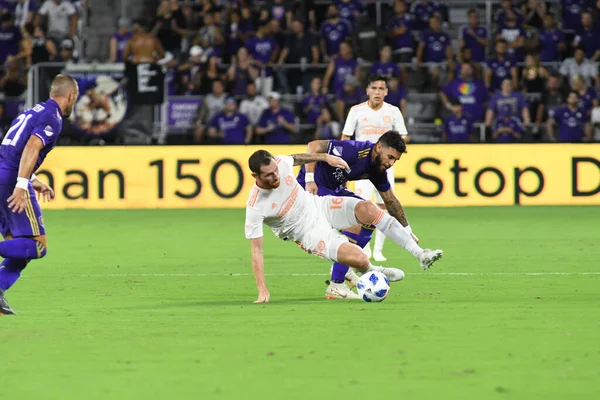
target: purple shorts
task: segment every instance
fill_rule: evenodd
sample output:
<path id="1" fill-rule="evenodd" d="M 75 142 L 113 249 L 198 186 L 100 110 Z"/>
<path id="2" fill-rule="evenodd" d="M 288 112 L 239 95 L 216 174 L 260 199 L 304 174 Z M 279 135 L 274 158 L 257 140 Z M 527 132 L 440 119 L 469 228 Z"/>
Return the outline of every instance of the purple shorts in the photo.
<path id="1" fill-rule="evenodd" d="M 8 199 L 12 194 L 14 190 L 14 185 L 0 184 L 0 233 L 5 237 L 10 233 L 13 237 L 34 236 L 46 235 L 40 206 L 36 196 L 36 193 L 31 183 L 29 183 L 28 191 L 29 195 L 26 207 L 22 213 L 18 214 L 9 209 L 8 204 Z"/>

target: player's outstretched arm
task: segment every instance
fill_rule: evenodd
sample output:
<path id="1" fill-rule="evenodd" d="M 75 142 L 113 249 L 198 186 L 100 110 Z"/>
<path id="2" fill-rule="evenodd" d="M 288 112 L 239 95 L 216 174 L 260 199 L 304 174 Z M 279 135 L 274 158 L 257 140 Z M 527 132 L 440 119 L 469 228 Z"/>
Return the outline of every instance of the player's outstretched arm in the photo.
<path id="1" fill-rule="evenodd" d="M 290 156 L 294 159 L 294 166 L 306 164 L 314 162 L 319 162 L 323 161 L 334 167 L 344 169 L 348 171 L 350 170 L 349 166 L 342 158 L 328 154 L 320 153 L 316 154 L 305 153 L 301 154 L 294 154 Z"/>
<path id="2" fill-rule="evenodd" d="M 250 239 L 252 258 L 252 265 L 258 291 L 258 299 L 253 303 L 265 303 L 270 301 L 270 294 L 267 288 L 265 280 L 264 269 L 263 239 L 264 237 L 261 237 Z"/>
<path id="3" fill-rule="evenodd" d="M 312 162 L 305 165 L 305 171 L 306 191 L 316 195 L 318 194 L 318 188 L 314 180 L 314 174 L 316 167 L 316 163 Z M 329 146 L 330 140 L 314 140 L 309 142 L 307 148 L 308 153 L 327 153 Z"/>
<path id="4" fill-rule="evenodd" d="M 36 136 L 31 136 L 28 141 L 24 149 L 21 157 L 17 181 L 15 188 L 12 194 L 8 199 L 8 205 L 11 210 L 16 213 L 20 213 L 23 212 L 26 206 L 28 197 L 28 187 L 31 176 L 40 152 L 44 145 L 41 139 Z"/>

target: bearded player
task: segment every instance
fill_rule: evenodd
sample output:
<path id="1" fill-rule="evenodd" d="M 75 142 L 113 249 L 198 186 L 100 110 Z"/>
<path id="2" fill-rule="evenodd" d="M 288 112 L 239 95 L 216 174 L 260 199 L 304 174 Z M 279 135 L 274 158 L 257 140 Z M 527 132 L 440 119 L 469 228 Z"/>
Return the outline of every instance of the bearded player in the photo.
<path id="1" fill-rule="evenodd" d="M 342 140 L 349 140 L 353 135 L 358 142 L 367 141 L 374 143 L 387 131 L 394 130 L 400 133 L 403 137 L 407 137 L 407 130 L 404 122 L 404 118 L 399 108 L 385 102 L 384 99 L 388 92 L 386 75 L 375 74 L 368 77 L 366 93 L 369 101 L 353 106 L 348 113 L 342 133 Z M 371 200 L 375 188 L 370 180 L 360 180 L 355 183 L 355 192 L 364 199 Z M 385 235 L 378 231 L 375 235 L 375 243 L 373 253 L 374 260 L 379 262 L 387 260 L 382 253 Z M 387 170 L 387 175 L 393 192 L 395 182 L 393 167 Z M 375 201 L 381 209 L 386 210 L 384 201 L 376 190 L 375 192 Z M 412 230 L 405 216 L 398 221 L 412 234 Z M 371 256 L 370 246 L 367 242 L 364 248 L 367 255 Z"/>
<path id="2" fill-rule="evenodd" d="M 62 129 L 62 119 L 70 116 L 79 92 L 77 82 L 70 75 L 56 75 L 51 85 L 49 100 L 21 113 L 13 122 L 0 145 L 0 229 L 5 240 L 0 243 L 0 256 L 4 258 L 0 266 L 0 314 L 15 314 L 5 299 L 4 294 L 18 279 L 22 271 L 30 260 L 44 257 L 46 253 L 46 238 L 40 206 L 36 198 L 36 190 L 48 198 L 54 195 L 52 189 L 37 180 L 33 172 L 39 168 L 47 155 L 54 147 Z"/>
<path id="3" fill-rule="evenodd" d="M 301 154 L 274 157 L 265 150 L 258 150 L 249 159 L 249 167 L 255 180 L 255 184 L 250 192 L 246 208 L 245 237 L 250 240 L 253 270 L 258 290 L 258 297 L 256 303 L 268 302 L 271 297 L 265 282 L 263 246 L 263 223 L 270 227 L 274 234 L 282 240 L 294 242 L 307 252 L 328 260 L 348 265 L 362 272 L 373 270 L 382 272 L 392 281 L 401 280 L 404 275 L 399 269 L 372 266 L 360 247 L 350 242 L 340 231 L 362 224 L 374 225 L 395 242 L 418 259 L 422 268 L 426 269 L 442 256 L 441 250 L 425 250 L 419 247 L 406 230 L 393 218 L 386 214 L 371 202 L 352 197 L 316 196 L 303 189 L 294 177 L 293 166 L 322 161 L 335 168 L 348 171 L 349 167 L 344 160 L 329 154 Z M 349 299 L 359 297 L 344 284 L 337 284 L 340 294 L 345 290 Z M 400 154 L 396 153 L 392 157 L 399 158 Z"/>

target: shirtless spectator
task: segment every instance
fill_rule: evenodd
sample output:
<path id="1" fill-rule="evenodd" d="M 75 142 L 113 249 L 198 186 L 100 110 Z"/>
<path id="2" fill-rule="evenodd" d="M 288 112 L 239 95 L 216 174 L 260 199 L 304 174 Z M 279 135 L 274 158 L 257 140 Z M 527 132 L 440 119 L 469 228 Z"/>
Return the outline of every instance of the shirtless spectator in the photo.
<path id="1" fill-rule="evenodd" d="M 135 64 L 142 63 L 152 63 L 156 62 L 164 57 L 165 53 L 164 49 L 159 40 L 155 37 L 149 34 L 146 29 L 143 21 L 136 21 L 134 24 L 134 34 L 130 40 L 128 41 L 123 53 L 123 60 L 131 62 Z"/>

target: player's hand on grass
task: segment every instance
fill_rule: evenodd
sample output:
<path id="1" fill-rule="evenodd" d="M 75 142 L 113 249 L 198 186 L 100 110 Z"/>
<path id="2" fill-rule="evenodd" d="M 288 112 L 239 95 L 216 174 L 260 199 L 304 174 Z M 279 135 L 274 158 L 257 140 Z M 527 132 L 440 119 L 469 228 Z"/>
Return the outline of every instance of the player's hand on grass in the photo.
<path id="1" fill-rule="evenodd" d="M 18 188 L 16 187 L 13 192 L 13 193 L 8 199 L 8 205 L 11 210 L 16 213 L 20 213 L 23 212 L 26 206 L 29 193 L 24 189 Z"/>
<path id="2" fill-rule="evenodd" d="M 270 293 L 267 291 L 260 291 L 258 297 L 256 301 L 254 301 L 255 304 L 262 303 L 268 303 L 270 299 Z"/>
<path id="3" fill-rule="evenodd" d="M 31 182 L 34 189 L 39 195 L 40 200 L 43 200 L 44 202 L 48 202 L 52 200 L 54 198 L 55 194 L 54 190 L 48 185 L 44 183 L 37 179 L 36 179 Z"/>
<path id="4" fill-rule="evenodd" d="M 318 193 L 318 188 L 315 182 L 308 182 L 306 185 L 306 191 L 315 195 L 319 194 Z"/>
<path id="5" fill-rule="evenodd" d="M 351 171 L 347 163 L 342 158 L 335 156 L 331 155 L 327 155 L 326 160 L 326 161 L 330 166 L 343 169 L 347 171 Z"/>

